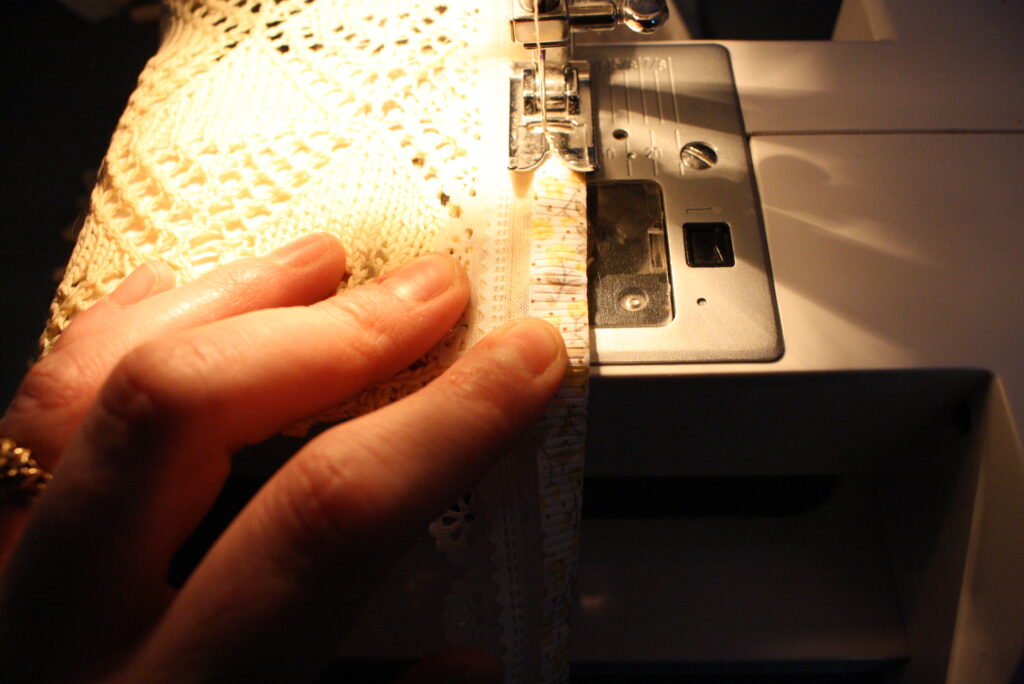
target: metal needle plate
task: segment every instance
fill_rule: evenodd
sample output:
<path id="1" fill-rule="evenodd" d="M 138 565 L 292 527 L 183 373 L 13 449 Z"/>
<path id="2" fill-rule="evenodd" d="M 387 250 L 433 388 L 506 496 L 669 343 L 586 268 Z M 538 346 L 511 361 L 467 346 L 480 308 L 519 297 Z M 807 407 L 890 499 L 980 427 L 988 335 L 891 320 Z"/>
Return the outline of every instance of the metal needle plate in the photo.
<path id="1" fill-rule="evenodd" d="M 642 46 L 579 46 L 574 56 L 590 62 L 599 169 L 587 177 L 594 186 L 645 181 L 659 185 L 663 202 L 672 316 L 663 321 L 648 317 L 642 327 L 603 326 L 598 319 L 592 327 L 592 361 L 601 364 L 770 361 L 780 357 L 783 347 L 762 220 L 727 49 L 713 45 L 646 45 Z M 602 301 L 634 308 L 642 303 L 635 292 L 604 292 Z M 660 283 L 648 299 L 664 298 Z"/>

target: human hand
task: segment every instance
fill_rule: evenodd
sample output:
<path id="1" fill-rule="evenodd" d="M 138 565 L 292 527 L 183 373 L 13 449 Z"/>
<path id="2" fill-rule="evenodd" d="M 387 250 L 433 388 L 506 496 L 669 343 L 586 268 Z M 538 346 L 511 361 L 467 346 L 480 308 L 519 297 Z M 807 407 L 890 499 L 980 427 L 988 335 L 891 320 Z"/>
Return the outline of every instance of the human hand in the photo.
<path id="1" fill-rule="evenodd" d="M 55 476 L 31 508 L 2 504 L 0 553 L 6 562 L 0 588 L 0 679 L 7 681 L 141 681 L 300 680 L 315 674 L 352 618 L 351 598 L 364 595 L 415 534 L 486 472 L 507 444 L 539 416 L 563 376 L 567 355 L 554 329 L 536 320 L 513 323 L 490 335 L 427 387 L 397 403 L 330 429 L 313 439 L 273 476 L 218 540 L 179 591 L 164 582 L 170 558 L 208 510 L 229 473 L 232 452 L 275 435 L 286 426 L 331 407 L 406 367 L 439 341 L 458 319 L 468 300 L 468 278 L 454 259 L 435 255 L 416 260 L 375 282 L 331 297 L 344 271 L 344 253 L 336 239 L 314 234 L 262 258 L 240 260 L 177 288 L 166 264 L 142 265 L 110 295 L 74 320 L 51 353 L 30 371 L 0 424 L 0 433 L 18 442 Z"/>

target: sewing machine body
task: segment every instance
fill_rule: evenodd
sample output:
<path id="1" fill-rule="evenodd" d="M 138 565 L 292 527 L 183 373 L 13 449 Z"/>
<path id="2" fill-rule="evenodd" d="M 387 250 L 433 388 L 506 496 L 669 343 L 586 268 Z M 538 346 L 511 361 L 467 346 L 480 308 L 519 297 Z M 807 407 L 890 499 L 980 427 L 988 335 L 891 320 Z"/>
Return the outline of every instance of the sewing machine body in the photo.
<path id="1" fill-rule="evenodd" d="M 602 95 L 602 64 L 652 65 L 667 52 L 683 58 L 687 50 L 729 50 L 751 167 L 753 211 L 764 224 L 764 270 L 779 328 L 761 327 L 761 355 L 745 358 L 729 351 L 731 336 L 699 335 L 719 356 L 654 360 L 653 327 L 596 327 L 574 655 L 580 671 L 638 676 L 688 673 L 808 673 L 822 677 L 843 670 L 900 682 L 1008 682 L 1020 674 L 1024 640 L 1024 452 L 1019 429 L 1024 423 L 1024 204 L 1018 187 L 1024 175 L 1024 60 L 1018 47 L 1024 24 L 1020 8 L 959 2 L 931 10 L 913 2 L 846 1 L 833 41 L 686 43 L 634 46 L 576 45 L 591 65 L 600 167 L 591 183 L 634 177 L 649 160 L 645 151 L 710 141 L 683 134 L 678 145 L 638 144 L 633 127 L 657 101 Z M 685 223 L 665 202 L 674 290 L 674 324 L 696 326 L 714 302 L 687 276 L 716 277 L 728 268 L 685 269 L 685 246 L 672 252 L 671 234 Z M 692 90 L 679 94 L 687 115 L 701 120 L 708 82 L 695 77 Z M 715 171 L 681 168 L 680 183 L 698 186 Z M 626 354 L 615 344 L 637 342 Z M 706 137 L 726 127 L 710 125 Z"/>
<path id="2" fill-rule="evenodd" d="M 1024 647 L 1024 457 L 1019 426 L 1024 425 L 1024 193 L 1024 93 L 1023 12 L 1014 3 L 949 1 L 940 10 L 912 0 L 846 0 L 832 41 L 770 41 L 617 45 L 605 35 L 596 46 L 580 41 L 573 56 L 587 58 L 596 122 L 593 153 L 564 140 L 576 160 L 596 159 L 592 187 L 618 183 L 643 220 L 618 212 L 646 239 L 664 232 L 669 251 L 638 271 L 660 288 L 659 268 L 672 274 L 672 312 L 631 327 L 597 326 L 594 337 L 584 508 L 572 645 L 574 673 L 632 682 L 686 675 L 801 675 L 819 680 L 965 684 L 1013 681 Z M 359 657 L 406 658 L 438 645 L 444 591 L 429 584 L 437 555 L 426 542 L 395 572 L 345 653 Z M 690 222 L 729 225 L 735 266 L 692 267 L 686 263 L 685 224 Z M 705 325 L 725 300 L 751 328 L 723 334 Z M 679 154 L 692 141 L 718 154 L 717 166 L 691 169 Z M 676 326 L 682 330 L 670 359 L 657 335 Z M 685 39 L 685 30 L 670 21 L 661 37 Z M 726 70 L 735 75 L 735 90 L 719 78 Z M 629 298 L 605 295 L 612 308 Z"/>

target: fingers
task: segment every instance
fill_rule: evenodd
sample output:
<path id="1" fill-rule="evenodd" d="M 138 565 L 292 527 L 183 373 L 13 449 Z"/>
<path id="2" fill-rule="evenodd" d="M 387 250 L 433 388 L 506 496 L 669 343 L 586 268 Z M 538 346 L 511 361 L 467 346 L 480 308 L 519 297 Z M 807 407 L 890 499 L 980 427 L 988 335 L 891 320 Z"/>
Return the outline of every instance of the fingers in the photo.
<path id="1" fill-rule="evenodd" d="M 312 303 L 332 293 L 344 273 L 344 253 L 338 240 L 324 234 L 315 234 L 293 242 L 265 257 L 241 260 L 215 270 L 189 284 L 167 291 L 173 284 L 173 275 L 166 265 L 146 264 L 131 274 L 116 291 L 80 316 L 64 333 L 54 352 L 31 368 L 0 425 L 4 433 L 30 449 L 37 460 L 52 470 L 65 445 L 96 397 L 96 393 L 117 362 L 131 349 L 144 342 L 172 332 L 255 309 Z"/>
<path id="2" fill-rule="evenodd" d="M 333 292 L 344 273 L 346 255 L 335 237 L 317 234 L 292 242 L 265 257 L 235 261 L 177 289 L 173 289 L 173 272 L 164 264 L 152 262 L 137 269 L 113 293 L 77 317 L 61 338 L 55 350 L 30 370 L 6 413 L 0 420 L 0 432 L 31 450 L 36 460 L 51 471 L 109 373 L 128 350 L 149 339 L 245 311 L 260 308 L 312 303 Z M 8 555 L 21 532 L 27 516 L 27 509 L 7 507 L 0 511 L 0 568 L 4 567 Z"/>
<path id="3" fill-rule="evenodd" d="M 329 625 L 333 633 L 353 616 L 372 582 L 411 538 L 491 467 L 504 448 L 540 414 L 560 383 L 566 367 L 565 349 L 553 328 L 539 321 L 526 321 L 504 328 L 485 340 L 429 386 L 395 404 L 331 430 L 311 442 L 265 486 L 211 550 L 172 605 L 146 656 L 145 668 L 168 668 L 185 681 L 201 667 L 213 666 L 212 676 L 288 678 L 302 662 L 317 664 L 330 655 L 330 640 L 313 637 Z"/>
<path id="4" fill-rule="evenodd" d="M 229 455 L 245 445 L 260 442 L 297 421 L 337 405 L 368 386 L 387 379 L 419 358 L 455 324 L 464 309 L 470 289 L 465 273 L 453 258 L 434 255 L 413 261 L 380 281 L 306 307 L 257 311 L 153 341 L 132 352 L 117 366 L 67 457 L 69 464 L 51 488 L 63 487 L 62 501 L 73 501 L 77 492 L 86 492 L 88 508 L 104 507 L 87 485 L 100 478 L 117 489 L 132 490 L 133 504 L 159 513 L 160 527 L 139 536 L 167 557 L 196 524 L 220 488 L 229 468 Z M 130 505 L 122 493 L 118 505 Z"/>
<path id="5" fill-rule="evenodd" d="M 130 273 L 112 292 L 78 315 L 53 346 L 53 352 L 62 349 L 72 342 L 87 336 L 102 333 L 117 323 L 117 318 L 127 308 L 149 297 L 173 288 L 176 282 L 175 273 L 166 263 L 155 261 L 151 261 L 143 264 Z"/>
<path id="6" fill-rule="evenodd" d="M 131 273 L 113 292 L 77 317 L 72 328 L 78 334 L 91 325 L 99 330 L 105 325 L 109 325 L 112 314 L 143 299 L 173 287 L 175 280 L 173 271 L 163 262 L 147 262 Z M 19 507 L 6 507 L 0 511 L 0 568 L 5 567 L 8 554 L 13 546 L 28 515 L 28 509 Z M 48 449 L 46 444 L 37 444 L 38 440 L 33 440 L 33 432 L 38 434 L 40 430 L 33 430 L 17 417 L 0 419 L 0 435 L 18 435 L 23 444 L 31 444 L 37 460 L 52 468 L 55 462 L 52 455 L 59 440 L 54 439 L 55 446 Z M 56 346 L 65 340 L 62 335 Z M 37 425 L 44 424 L 41 419 Z M 43 456 L 49 452 L 51 457 Z"/>
<path id="7" fill-rule="evenodd" d="M 46 495 L 39 502 L 16 555 L 11 560 L 9 573 L 19 584 L 17 617 L 30 623 L 34 614 L 47 615 L 46 606 L 74 605 L 74 614 L 64 614 L 59 626 L 47 625 L 51 640 L 54 629 L 80 633 L 88 627 L 90 636 L 135 635 L 161 604 L 168 560 L 208 509 L 228 474 L 230 454 L 244 444 L 261 441 L 293 422 L 336 405 L 369 384 L 387 378 L 419 358 L 451 328 L 465 307 L 470 285 L 455 259 L 435 255 L 414 261 L 383 279 L 310 306 L 257 311 L 154 339 L 128 354 L 116 367 L 68 449 Z M 95 603 L 86 606 L 79 597 L 90 596 Z M 45 577 L 34 574 L 46 567 Z"/>

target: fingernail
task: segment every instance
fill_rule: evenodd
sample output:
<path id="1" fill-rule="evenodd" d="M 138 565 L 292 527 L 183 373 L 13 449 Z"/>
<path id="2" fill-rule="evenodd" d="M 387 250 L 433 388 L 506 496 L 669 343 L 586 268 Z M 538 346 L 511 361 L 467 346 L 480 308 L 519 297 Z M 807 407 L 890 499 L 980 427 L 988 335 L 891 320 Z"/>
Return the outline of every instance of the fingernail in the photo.
<path id="1" fill-rule="evenodd" d="M 145 298 L 153 289 L 156 284 L 157 276 L 156 271 L 149 263 L 145 263 L 133 270 L 115 289 L 110 295 L 110 299 L 115 303 L 121 306 L 127 306 L 138 302 Z"/>
<path id="2" fill-rule="evenodd" d="M 378 281 L 378 283 L 402 299 L 423 302 L 430 300 L 448 289 L 455 278 L 456 273 L 453 259 L 441 255 L 434 254 L 421 257 L 396 269 Z"/>
<path id="3" fill-rule="evenodd" d="M 322 233 L 315 233 L 295 240 L 275 250 L 268 255 L 271 259 L 283 265 L 294 267 L 300 267 L 310 264 L 323 254 L 327 247 L 327 236 Z"/>
<path id="4" fill-rule="evenodd" d="M 525 319 L 510 323 L 496 332 L 497 337 L 496 342 L 498 346 L 512 349 L 523 368 L 532 375 L 539 375 L 549 368 L 560 357 L 563 344 L 561 338 L 553 327 L 537 319 Z"/>

